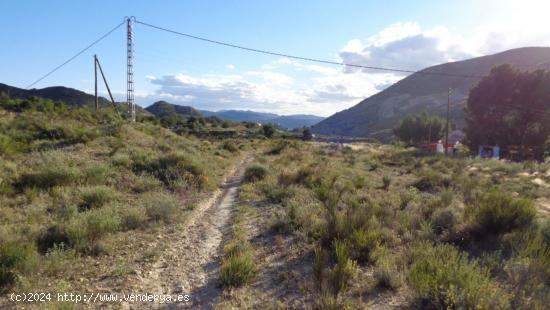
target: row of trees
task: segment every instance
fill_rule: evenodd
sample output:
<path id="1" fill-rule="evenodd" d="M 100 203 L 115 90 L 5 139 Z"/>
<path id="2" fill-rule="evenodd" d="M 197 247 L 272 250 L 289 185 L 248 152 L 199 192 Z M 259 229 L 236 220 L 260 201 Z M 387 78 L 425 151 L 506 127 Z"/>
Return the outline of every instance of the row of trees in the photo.
<path id="1" fill-rule="evenodd" d="M 398 126 L 393 129 L 394 135 L 404 142 L 410 145 L 424 143 L 435 142 L 443 137 L 446 120 L 438 116 L 430 115 L 424 112 L 416 114 L 411 114 L 402 119 Z"/>

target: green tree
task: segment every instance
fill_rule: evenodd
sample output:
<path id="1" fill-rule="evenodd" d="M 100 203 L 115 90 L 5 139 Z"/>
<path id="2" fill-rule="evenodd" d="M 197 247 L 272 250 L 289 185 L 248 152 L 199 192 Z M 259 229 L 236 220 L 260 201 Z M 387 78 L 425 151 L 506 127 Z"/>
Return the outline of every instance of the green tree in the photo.
<path id="1" fill-rule="evenodd" d="M 395 127 L 393 131 L 395 136 L 402 141 L 409 144 L 415 144 L 432 141 L 433 142 L 438 140 L 443 136 L 445 125 L 445 119 L 438 116 L 429 115 L 424 112 L 420 113 L 407 115 L 404 119 L 401 120 L 397 127 Z"/>
<path id="2" fill-rule="evenodd" d="M 268 138 L 272 138 L 276 131 L 274 124 L 265 124 L 263 125 L 262 126 L 262 131 L 265 137 L 266 136 Z"/>
<path id="3" fill-rule="evenodd" d="M 530 72 L 514 70 L 510 65 L 502 65 L 492 69 L 489 75 L 481 80 L 475 87 L 470 90 L 467 105 L 465 110 L 466 118 L 466 133 L 468 146 L 472 149 L 477 149 L 478 145 L 483 144 L 497 145 L 505 147 L 514 145 L 518 147 L 520 159 L 524 157 L 529 147 L 533 150 L 536 158 L 542 159 L 544 152 L 544 145 L 550 133 L 550 123 L 548 119 L 550 108 L 550 73 L 542 70 Z"/>
<path id="4" fill-rule="evenodd" d="M 302 139 L 306 141 L 308 141 L 313 139 L 313 135 L 310 129 L 311 128 L 304 128 L 302 132 Z"/>

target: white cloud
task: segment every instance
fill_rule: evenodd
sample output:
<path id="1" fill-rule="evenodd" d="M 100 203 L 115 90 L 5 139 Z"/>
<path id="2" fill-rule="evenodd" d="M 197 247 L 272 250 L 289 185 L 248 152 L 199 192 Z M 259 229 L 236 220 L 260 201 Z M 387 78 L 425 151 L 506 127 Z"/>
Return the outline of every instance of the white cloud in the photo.
<path id="1" fill-rule="evenodd" d="M 251 71 L 246 73 L 247 75 L 252 76 L 258 77 L 264 81 L 270 83 L 280 85 L 289 85 L 293 83 L 294 82 L 293 78 L 287 75 L 280 73 L 269 71 Z"/>
<path id="2" fill-rule="evenodd" d="M 261 66 L 257 69 L 237 74 L 236 66 L 230 64 L 225 66 L 236 74 L 218 74 L 194 76 L 186 74 L 173 74 L 160 77 L 148 76 L 148 80 L 159 88 L 153 93 L 136 95 L 138 102 L 151 103 L 155 100 L 163 99 L 170 102 L 194 106 L 203 109 L 249 109 L 284 114 L 307 113 L 327 116 L 343 109 L 349 108 L 363 99 L 376 93 L 403 78 L 404 74 L 319 64 L 285 58 L 281 58 Z M 529 29 L 510 22 L 510 26 L 494 25 L 479 26 L 475 34 L 466 38 L 454 33 L 442 26 L 424 29 L 416 22 L 402 22 L 391 25 L 366 39 L 350 39 L 340 50 L 338 56 L 333 60 L 363 65 L 411 70 L 419 70 L 437 64 L 492 53 L 519 46 L 549 44 L 550 40 L 544 35 L 547 31 L 541 28 Z"/>
<path id="3" fill-rule="evenodd" d="M 367 39 L 365 43 L 358 39 L 349 40 L 338 55 L 344 63 L 410 70 L 419 70 L 435 64 L 462 59 L 473 56 L 464 46 L 460 45 L 461 39 L 454 36 L 444 27 L 438 27 L 424 31 L 417 23 L 406 22 L 393 24 Z M 346 67 L 346 72 L 351 73 L 359 71 L 372 72 L 374 70 Z"/>

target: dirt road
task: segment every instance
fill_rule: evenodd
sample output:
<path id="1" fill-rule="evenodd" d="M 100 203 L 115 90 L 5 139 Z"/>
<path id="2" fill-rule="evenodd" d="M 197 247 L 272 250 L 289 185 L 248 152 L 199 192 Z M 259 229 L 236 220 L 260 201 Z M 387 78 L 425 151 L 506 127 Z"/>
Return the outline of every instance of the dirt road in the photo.
<path id="1" fill-rule="evenodd" d="M 223 241 L 229 234 L 231 210 L 237 195 L 237 189 L 240 184 L 245 167 L 250 160 L 245 158 L 233 171 L 221 187 L 207 200 L 198 205 L 186 223 L 183 229 L 174 231 L 169 235 L 161 236 L 165 240 L 169 238 L 168 245 L 150 270 L 145 273 L 135 290 L 153 293 L 172 294 L 186 294 L 190 296 L 190 301 L 177 304 L 172 304 L 157 306 L 162 309 L 212 309 L 214 301 L 221 291 L 217 284 Z M 124 306 L 128 309 L 139 308 L 135 304 Z"/>

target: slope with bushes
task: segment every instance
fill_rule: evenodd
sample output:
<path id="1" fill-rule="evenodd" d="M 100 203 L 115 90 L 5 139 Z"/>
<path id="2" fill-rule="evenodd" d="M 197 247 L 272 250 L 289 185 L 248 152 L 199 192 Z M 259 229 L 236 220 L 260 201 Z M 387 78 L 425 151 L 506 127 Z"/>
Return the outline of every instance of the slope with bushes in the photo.
<path id="1" fill-rule="evenodd" d="M 187 215 L 196 203 L 216 188 L 224 175 L 240 156 L 244 144 L 238 141 L 222 142 L 179 135 L 172 131 L 147 121 L 130 123 L 108 109 L 101 110 L 97 115 L 85 108 L 68 108 L 63 104 L 35 98 L 26 100 L 4 98 L 0 103 L 0 289 L 2 293 L 30 291 L 71 291 L 88 292 L 105 287 L 124 289 L 130 276 L 140 274 L 143 264 L 147 264 L 162 250 L 154 240 L 162 231 L 174 229 L 183 224 Z"/>
<path id="2" fill-rule="evenodd" d="M 240 188 L 240 209 L 246 214 L 240 226 L 248 228 L 238 236 L 256 258 L 254 277 L 228 290 L 218 302 L 220 307 L 254 308 L 275 303 L 279 308 L 360 309 L 368 308 L 493 309 L 544 309 L 548 303 L 550 266 L 549 220 L 539 208 L 539 201 L 550 197 L 546 184 L 550 179 L 550 165 L 531 162 L 521 164 L 473 159 L 426 156 L 409 149 L 391 146 L 365 144 L 353 148 L 327 144 L 273 141 L 271 145 L 249 170 L 251 180 Z"/>

